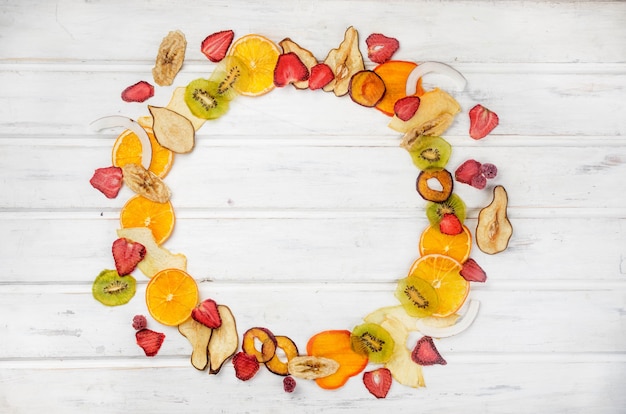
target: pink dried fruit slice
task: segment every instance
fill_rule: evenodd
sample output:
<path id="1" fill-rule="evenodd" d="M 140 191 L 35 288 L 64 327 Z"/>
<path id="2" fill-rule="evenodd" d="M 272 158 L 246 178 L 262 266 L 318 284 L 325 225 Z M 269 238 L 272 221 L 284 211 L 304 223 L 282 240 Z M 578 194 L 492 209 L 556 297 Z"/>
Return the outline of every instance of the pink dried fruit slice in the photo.
<path id="1" fill-rule="evenodd" d="M 135 84 L 128 87 L 122 91 L 121 96 L 122 100 L 126 102 L 143 102 L 150 98 L 154 96 L 154 87 L 149 83 L 145 81 L 140 81 Z"/>
<path id="2" fill-rule="evenodd" d="M 468 258 L 463 264 L 460 274 L 465 280 L 472 282 L 485 282 L 487 278 L 486 272 L 482 269 L 474 259 Z"/>
<path id="3" fill-rule="evenodd" d="M 394 105 L 394 113 L 399 119 L 403 121 L 407 121 L 413 117 L 417 111 L 419 107 L 420 103 L 420 98 L 417 96 L 407 96 L 396 101 Z"/>
<path id="4" fill-rule="evenodd" d="M 391 386 L 393 381 L 392 375 L 390 370 L 386 368 L 379 368 L 373 371 L 365 372 L 363 375 L 363 382 L 368 391 L 377 398 L 381 399 L 386 397 Z"/>
<path id="5" fill-rule="evenodd" d="M 280 54 L 274 71 L 274 84 L 278 87 L 283 87 L 289 84 L 306 80 L 309 78 L 309 71 L 305 64 L 300 59 L 296 53 L 292 52 Z"/>
<path id="6" fill-rule="evenodd" d="M 373 62 L 381 64 L 390 60 L 391 58 L 399 48 L 399 42 L 396 38 L 388 37 L 379 33 L 373 33 L 366 38 L 367 51 L 369 59 Z"/>
<path id="7" fill-rule="evenodd" d="M 462 163 L 455 171 L 455 177 L 456 181 L 466 184 L 471 184 L 472 179 L 477 175 L 481 174 L 481 163 L 473 159 L 469 159 Z"/>
<path id="8" fill-rule="evenodd" d="M 129 274 L 134 271 L 138 263 L 142 261 L 146 254 L 146 248 L 142 244 L 123 238 L 119 238 L 112 243 L 112 253 L 117 271 L 120 276 L 124 276 Z"/>
<path id="9" fill-rule="evenodd" d="M 214 300 L 210 299 L 206 299 L 200 303 L 197 307 L 193 309 L 191 315 L 194 320 L 210 328 L 218 328 L 222 325 L 222 321 L 219 313 L 217 304 Z"/>
<path id="10" fill-rule="evenodd" d="M 234 30 L 225 30 L 223 31 L 216 32 L 206 37 L 201 44 L 201 52 L 212 62 L 220 62 L 225 56 L 234 38 Z"/>
<path id="11" fill-rule="evenodd" d="M 426 336 L 420 338 L 417 343 L 411 354 L 411 359 L 416 363 L 423 366 L 433 365 L 438 364 L 442 365 L 446 365 L 447 363 L 443 357 L 440 354 L 436 348 L 432 337 Z"/>
<path id="12" fill-rule="evenodd" d="M 470 184 L 473 188 L 474 187 L 478 189 L 483 189 L 486 187 L 487 181 L 486 177 L 481 173 L 477 175 L 476 175 L 471 179 Z"/>
<path id="13" fill-rule="evenodd" d="M 241 380 L 245 381 L 249 380 L 258 372 L 260 365 L 255 356 L 250 355 L 244 352 L 239 352 L 235 354 L 232 360 L 234 366 L 235 372 L 236 377 Z"/>
<path id="14" fill-rule="evenodd" d="M 145 355 L 151 357 L 157 355 L 158 352 L 165 338 L 165 334 L 153 331 L 149 329 L 144 328 L 136 332 L 136 341 L 139 346 L 144 350 Z"/>
<path id="15" fill-rule="evenodd" d="M 115 198 L 118 194 L 123 184 L 123 173 L 121 168 L 112 166 L 110 167 L 96 169 L 89 183 L 95 188 L 101 192 L 108 198 Z"/>
<path id="16" fill-rule="evenodd" d="M 311 68 L 310 72 L 309 81 L 309 89 L 314 90 L 320 89 L 327 85 L 333 80 L 334 80 L 335 76 L 331 68 L 327 64 L 323 63 L 319 63 Z"/>
<path id="17" fill-rule="evenodd" d="M 476 139 L 481 139 L 487 136 L 499 123 L 499 118 L 497 114 L 479 104 L 478 104 L 469 111 L 470 127 L 469 133 L 471 138 Z"/>

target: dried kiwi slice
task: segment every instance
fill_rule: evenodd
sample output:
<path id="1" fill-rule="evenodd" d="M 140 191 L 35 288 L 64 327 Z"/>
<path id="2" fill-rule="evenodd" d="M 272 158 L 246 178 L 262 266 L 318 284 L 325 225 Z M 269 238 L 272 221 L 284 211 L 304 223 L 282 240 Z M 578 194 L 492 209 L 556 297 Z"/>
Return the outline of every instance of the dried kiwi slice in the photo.
<path id="1" fill-rule="evenodd" d="M 186 87 L 184 99 L 191 112 L 196 116 L 203 119 L 215 119 L 221 116 L 227 112 L 229 108 L 229 101 L 224 95 L 219 93 L 219 83 L 200 78 L 192 81 Z"/>
<path id="2" fill-rule="evenodd" d="M 354 351 L 362 354 L 368 356 L 370 362 L 377 363 L 385 363 L 390 359 L 394 351 L 395 343 L 390 333 L 378 324 L 372 323 L 364 323 L 354 328 L 351 335 L 351 344 Z"/>
<path id="3" fill-rule="evenodd" d="M 408 149 L 414 164 L 421 170 L 424 170 L 432 168 L 444 168 L 447 164 L 452 151 L 451 145 L 444 139 L 438 136 L 420 136 Z"/>
<path id="4" fill-rule="evenodd" d="M 432 315 L 437 309 L 439 305 L 438 295 L 436 291 L 429 282 L 417 277 L 408 277 L 398 281 L 395 295 L 403 306 L 405 310 L 410 316 L 419 317 L 424 317 Z"/>
<path id="5" fill-rule="evenodd" d="M 250 79 L 248 67 L 238 58 L 234 56 L 227 56 L 217 66 L 212 74 L 209 78 L 209 81 L 217 83 L 217 93 L 221 95 L 229 101 L 233 99 L 239 94 L 238 90 L 247 90 Z"/>
<path id="6" fill-rule="evenodd" d="M 441 219 L 443 218 L 444 214 L 451 213 L 457 216 L 461 223 L 463 223 L 466 217 L 466 206 L 463 200 L 459 196 L 454 193 L 452 193 L 448 199 L 442 202 L 428 202 L 426 206 L 426 215 L 431 225 L 438 226 Z"/>
<path id="7" fill-rule="evenodd" d="M 92 287 L 92 292 L 95 299 L 107 306 L 116 306 L 125 304 L 129 302 L 135 294 L 136 290 L 136 281 L 132 275 L 120 276 L 116 270 L 103 270 L 96 278 Z"/>

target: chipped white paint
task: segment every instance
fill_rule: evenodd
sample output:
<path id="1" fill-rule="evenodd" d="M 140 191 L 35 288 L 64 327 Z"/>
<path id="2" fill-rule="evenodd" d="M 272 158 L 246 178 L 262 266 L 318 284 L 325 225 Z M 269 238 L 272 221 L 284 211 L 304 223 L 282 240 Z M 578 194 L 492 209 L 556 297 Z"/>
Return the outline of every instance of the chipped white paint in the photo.
<path id="1" fill-rule="evenodd" d="M 0 309 L 0 413 L 217 412 L 355 412 L 390 411 L 511 413 L 624 412 L 626 379 L 626 224 L 626 116 L 626 2 L 442 1 L 164 1 L 55 1 L 4 1 L 0 18 Z M 146 285 L 142 277 L 136 298 L 123 308 L 107 309 L 91 299 L 91 282 L 101 269 L 113 266 L 108 247 L 115 237 L 119 208 L 131 194 L 125 188 L 117 200 L 107 200 L 87 183 L 95 167 L 109 165 L 114 132 L 100 134 L 89 130 L 89 122 L 106 115 L 145 116 L 146 105 L 122 103 L 118 95 L 124 87 L 149 76 L 156 49 L 167 30 L 182 29 L 189 42 L 186 64 L 174 83 L 179 85 L 213 70 L 198 49 L 203 37 L 229 27 L 239 35 L 258 31 L 276 41 L 288 36 L 321 58 L 339 43 L 348 24 L 360 30 L 362 51 L 367 33 L 382 32 L 400 39 L 399 59 L 442 61 L 460 70 L 468 80 L 467 91 L 456 96 L 465 110 L 445 136 L 454 146 L 451 169 L 469 157 L 499 165 L 498 183 L 508 188 L 514 234 L 508 251 L 492 257 L 475 250 L 473 256 L 487 271 L 490 279 L 470 293 L 482 303 L 476 322 L 463 334 L 437 342 L 449 364 L 425 369 L 427 388 L 416 390 L 394 385 L 386 401 L 375 401 L 356 378 L 333 393 L 301 380 L 295 394 L 282 393 L 281 379 L 264 371 L 247 384 L 237 380 L 229 363 L 216 378 L 195 370 L 188 362 L 190 347 L 175 330 L 151 324 L 168 336 L 157 358 L 146 358 L 135 344 L 130 322 L 134 314 L 147 312 L 141 298 Z M 384 116 L 328 94 L 283 89 L 256 99 L 239 98 L 226 116 L 203 127 L 193 153 L 178 157 L 168 179 L 179 222 L 166 248 L 185 253 L 203 294 L 231 306 L 241 330 L 260 324 L 294 339 L 302 349 L 317 330 L 350 328 L 377 307 L 393 304 L 394 281 L 403 276 L 414 259 L 420 231 L 426 224 L 422 203 L 414 190 L 415 170 Z M 468 137 L 466 110 L 479 101 L 499 113 L 502 124 L 488 138 L 475 142 Z M 459 184 L 456 189 L 469 206 L 469 227 L 475 227 L 478 210 L 489 201 L 489 194 Z M 150 104 L 166 104 L 173 88 L 158 88 Z M 430 84 L 446 80 L 429 77 Z"/>

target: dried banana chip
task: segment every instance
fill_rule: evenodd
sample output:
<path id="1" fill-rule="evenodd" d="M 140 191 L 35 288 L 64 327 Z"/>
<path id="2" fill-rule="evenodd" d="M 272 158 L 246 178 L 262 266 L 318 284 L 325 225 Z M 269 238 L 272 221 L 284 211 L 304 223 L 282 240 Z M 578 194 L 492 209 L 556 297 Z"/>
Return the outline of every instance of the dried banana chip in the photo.
<path id="1" fill-rule="evenodd" d="M 389 123 L 390 128 L 399 132 L 406 133 L 410 133 L 414 135 L 428 135 L 441 136 L 453 122 L 454 118 L 461 110 L 459 103 L 450 95 L 446 92 L 438 88 L 436 88 L 423 94 L 420 98 L 420 105 L 413 117 L 404 122 L 395 115 Z"/>
<path id="2" fill-rule="evenodd" d="M 126 185 L 137 194 L 141 195 L 150 200 L 160 203 L 165 203 L 170 199 L 171 193 L 167 185 L 156 175 L 142 166 L 134 163 L 130 163 L 122 166 L 123 174 L 123 180 Z"/>
<path id="3" fill-rule="evenodd" d="M 335 360 L 323 357 L 309 356 L 297 356 L 288 361 L 288 372 L 294 377 L 304 379 L 313 379 L 322 378 L 334 374 L 339 368 L 339 363 Z"/>
<path id="4" fill-rule="evenodd" d="M 172 84 L 174 79 L 181 68 L 184 60 L 187 42 L 183 33 L 179 31 L 171 31 L 161 42 L 155 65 L 152 71 L 154 81 L 161 86 L 168 86 Z"/>

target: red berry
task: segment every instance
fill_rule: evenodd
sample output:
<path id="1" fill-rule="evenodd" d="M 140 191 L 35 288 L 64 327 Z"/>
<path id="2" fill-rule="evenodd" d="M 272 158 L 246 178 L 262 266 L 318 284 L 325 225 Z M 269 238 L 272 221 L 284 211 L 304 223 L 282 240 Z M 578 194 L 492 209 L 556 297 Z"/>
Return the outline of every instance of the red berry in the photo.
<path id="1" fill-rule="evenodd" d="M 296 381 L 293 377 L 289 376 L 286 376 L 283 380 L 283 385 L 284 391 L 288 393 L 292 393 L 295 389 L 296 385 Z"/>
<path id="2" fill-rule="evenodd" d="M 309 89 L 314 90 L 323 88 L 325 86 L 335 78 L 335 76 L 331 68 L 327 64 L 323 63 L 319 63 L 311 68 L 310 72 L 309 81 Z"/>
<path id="3" fill-rule="evenodd" d="M 219 313 L 217 305 L 215 301 L 211 299 L 206 299 L 197 307 L 193 309 L 191 315 L 193 319 L 202 324 L 210 328 L 219 328 L 222 323 L 221 317 Z"/>
<path id="4" fill-rule="evenodd" d="M 411 357 L 414 362 L 418 364 L 423 366 L 439 364 L 446 365 L 447 363 L 439 353 L 434 344 L 432 337 L 426 336 L 420 338 L 412 352 Z"/>
<path id="5" fill-rule="evenodd" d="M 219 62 L 224 58 L 231 44 L 234 37 L 234 32 L 231 30 L 226 30 L 211 34 L 204 39 L 201 45 L 201 51 L 211 62 Z"/>
<path id="6" fill-rule="evenodd" d="M 471 138 L 476 139 L 481 139 L 488 135 L 499 123 L 499 119 L 497 114 L 479 104 L 478 104 L 469 111 L 470 125 L 469 133 Z"/>
<path id="7" fill-rule="evenodd" d="M 117 271 L 120 276 L 124 276 L 130 274 L 135 269 L 137 265 L 146 256 L 146 248 L 142 244 L 123 238 L 119 238 L 112 243 L 112 253 Z"/>
<path id="8" fill-rule="evenodd" d="M 374 33 L 366 38 L 366 43 L 368 50 L 368 57 L 373 62 L 381 64 L 390 60 L 393 55 L 399 48 L 399 43 L 397 39 L 389 37 L 379 33 Z"/>
<path id="9" fill-rule="evenodd" d="M 136 339 L 137 343 L 144 351 L 146 355 L 150 357 L 155 356 L 158 352 L 165 338 L 165 334 L 146 329 L 145 328 L 136 332 Z"/>
<path id="10" fill-rule="evenodd" d="M 135 330 L 141 330 L 146 328 L 147 326 L 147 320 L 145 316 L 143 315 L 135 315 L 133 318 L 132 325 Z"/>
<path id="11" fill-rule="evenodd" d="M 274 70 L 274 84 L 278 87 L 283 87 L 291 83 L 306 80 L 309 78 L 309 73 L 308 69 L 300 59 L 296 53 L 292 52 L 290 52 L 279 55 L 277 63 Z"/>
<path id="12" fill-rule="evenodd" d="M 459 234 L 463 232 L 463 226 L 461 222 L 455 214 L 449 213 L 445 213 L 439 223 L 439 229 L 441 233 L 449 235 L 455 235 Z"/>
<path id="13" fill-rule="evenodd" d="M 365 372 L 363 375 L 363 380 L 364 384 L 370 393 L 377 398 L 385 398 L 391 386 L 392 382 L 392 376 L 390 370 L 386 368 L 379 368 L 373 371 Z"/>
<path id="14" fill-rule="evenodd" d="M 121 168 L 113 166 L 109 167 L 96 169 L 93 176 L 90 180 L 90 184 L 95 188 L 100 191 L 108 198 L 115 198 L 118 194 L 123 184 L 123 172 Z"/>
<path id="15" fill-rule="evenodd" d="M 154 87 L 146 81 L 141 81 L 137 83 L 126 88 L 121 94 L 121 98 L 126 102 L 143 102 L 150 98 L 150 97 L 154 96 Z"/>

